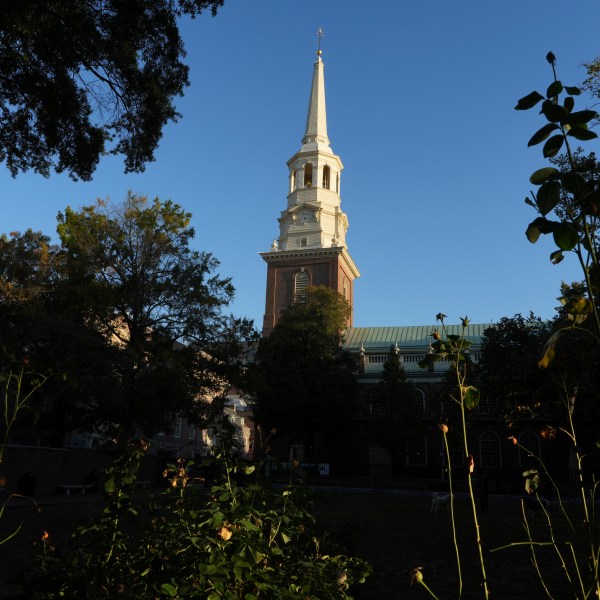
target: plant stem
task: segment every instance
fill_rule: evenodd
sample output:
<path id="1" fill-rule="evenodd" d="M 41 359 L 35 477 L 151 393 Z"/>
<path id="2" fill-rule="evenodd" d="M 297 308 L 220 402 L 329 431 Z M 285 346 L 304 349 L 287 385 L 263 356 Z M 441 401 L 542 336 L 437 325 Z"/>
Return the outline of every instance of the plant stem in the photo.
<path id="1" fill-rule="evenodd" d="M 443 437 L 446 455 L 446 459 L 448 467 L 448 475 L 450 499 L 451 521 L 452 524 L 453 538 L 456 556 L 458 577 L 459 581 L 459 598 L 461 598 L 463 585 L 461 561 L 456 528 L 455 515 L 454 498 L 453 487 L 452 472 L 449 448 L 446 431 L 443 431 Z"/>

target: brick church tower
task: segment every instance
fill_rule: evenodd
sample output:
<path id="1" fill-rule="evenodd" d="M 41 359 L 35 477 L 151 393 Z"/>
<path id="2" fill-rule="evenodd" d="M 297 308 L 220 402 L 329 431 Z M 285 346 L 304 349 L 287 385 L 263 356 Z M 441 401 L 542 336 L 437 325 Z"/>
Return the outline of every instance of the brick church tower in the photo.
<path id="1" fill-rule="evenodd" d="M 289 185 L 286 208 L 279 218 L 279 237 L 274 241 L 270 251 L 259 253 L 267 264 L 266 308 L 263 323 L 263 335 L 268 335 L 277 322 L 280 314 L 294 302 L 301 302 L 305 297 L 307 286 L 324 285 L 337 291 L 344 296 L 352 308 L 353 302 L 353 282 L 360 274 L 347 249 L 346 238 L 348 219 L 341 209 L 340 185 L 343 166 L 339 157 L 333 153 L 327 133 L 324 79 L 324 65 L 319 48 L 314 68 L 305 132 L 301 147 L 287 163 L 289 170 Z M 352 313 L 347 325 L 352 326 Z"/>

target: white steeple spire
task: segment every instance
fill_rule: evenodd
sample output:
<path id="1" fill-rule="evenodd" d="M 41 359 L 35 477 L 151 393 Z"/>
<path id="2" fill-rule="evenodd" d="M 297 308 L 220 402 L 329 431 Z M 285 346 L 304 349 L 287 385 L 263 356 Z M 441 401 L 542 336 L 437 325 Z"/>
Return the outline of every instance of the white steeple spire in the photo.
<path id="1" fill-rule="evenodd" d="M 352 307 L 353 303 L 353 282 L 360 274 L 349 253 L 346 242 L 348 219 L 341 207 L 340 186 L 343 167 L 341 159 L 332 151 L 327 133 L 325 101 L 324 66 L 321 56 L 320 42 L 323 33 L 318 29 L 319 46 L 314 67 L 305 129 L 301 148 L 287 162 L 289 177 L 286 209 L 281 212 L 279 219 L 279 236 L 273 242 L 269 251 L 259 253 L 268 265 L 265 313 L 263 324 L 263 334 L 268 335 L 278 321 L 280 314 L 293 303 L 305 299 L 306 285 L 324 285 L 343 295 Z M 352 326 L 352 316 L 347 323 Z"/>
<path id="2" fill-rule="evenodd" d="M 279 250 L 294 250 L 300 248 L 319 248 L 346 247 L 345 237 L 348 226 L 348 219 L 341 209 L 340 182 L 343 165 L 340 159 L 331 149 L 327 131 L 325 100 L 324 67 L 319 46 L 314 67 L 305 131 L 301 149 L 287 162 L 290 173 L 287 209 L 283 211 L 279 220 L 280 234 L 277 241 Z M 319 31 L 319 45 L 323 33 Z"/>
<path id="3" fill-rule="evenodd" d="M 322 50 L 317 50 L 317 60 L 314 64 L 314 69 L 306 123 L 305 133 L 302 142 L 303 146 L 301 151 L 320 150 L 332 151 L 329 147 L 330 143 L 327 133 L 327 129 L 324 76 L 324 64 L 321 58 Z"/>

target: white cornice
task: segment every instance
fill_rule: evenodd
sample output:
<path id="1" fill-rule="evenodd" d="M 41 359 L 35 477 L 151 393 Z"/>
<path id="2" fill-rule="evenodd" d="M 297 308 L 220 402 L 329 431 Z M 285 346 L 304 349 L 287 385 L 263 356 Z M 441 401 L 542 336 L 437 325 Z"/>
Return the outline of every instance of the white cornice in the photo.
<path id="1" fill-rule="evenodd" d="M 290 261 L 300 258 L 304 259 L 314 257 L 336 257 L 341 256 L 344 263 L 354 278 L 360 277 L 360 273 L 345 247 L 339 247 L 321 248 L 300 248 L 293 250 L 289 250 L 262 252 L 258 253 L 267 263 L 281 261 Z"/>

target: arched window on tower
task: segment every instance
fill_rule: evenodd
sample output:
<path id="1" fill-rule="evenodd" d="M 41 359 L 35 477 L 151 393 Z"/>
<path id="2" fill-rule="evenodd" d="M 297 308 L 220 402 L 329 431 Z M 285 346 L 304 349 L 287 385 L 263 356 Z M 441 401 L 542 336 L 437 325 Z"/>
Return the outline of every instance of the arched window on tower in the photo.
<path id="1" fill-rule="evenodd" d="M 330 189 L 330 167 L 326 164 L 323 168 L 323 188 L 326 189 Z"/>
<path id="2" fill-rule="evenodd" d="M 340 181 L 339 172 L 336 176 L 336 193 L 340 194 Z"/>
<path id="3" fill-rule="evenodd" d="M 308 188 L 312 187 L 313 183 L 313 167 L 311 163 L 307 163 L 304 167 L 304 188 Z"/>
<path id="4" fill-rule="evenodd" d="M 308 298 L 308 288 L 310 281 L 309 273 L 303 268 L 303 269 L 296 273 L 294 277 L 294 303 L 299 303 L 306 302 Z"/>

